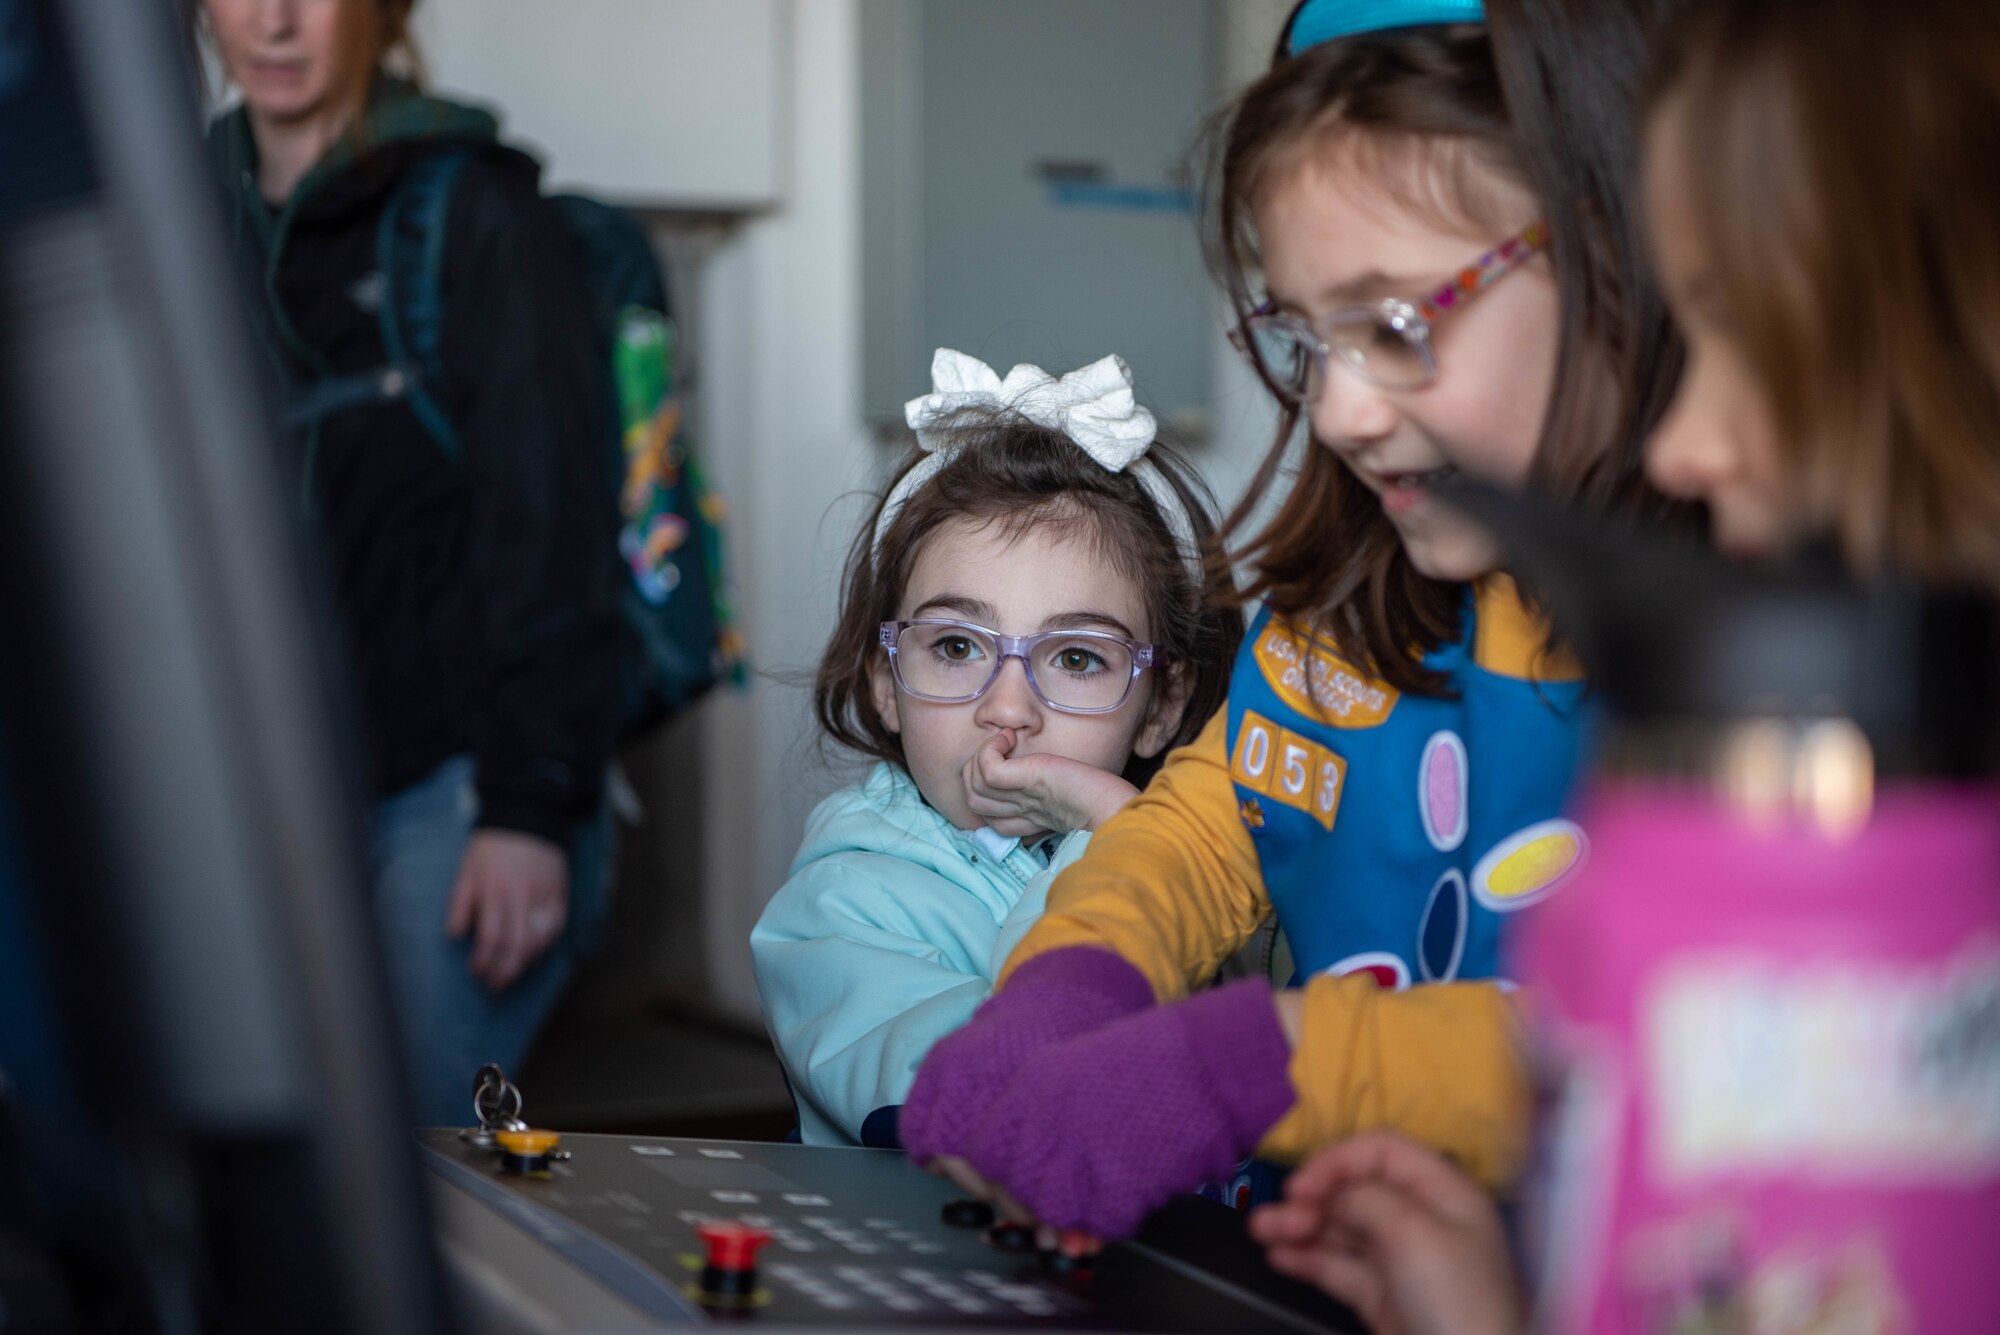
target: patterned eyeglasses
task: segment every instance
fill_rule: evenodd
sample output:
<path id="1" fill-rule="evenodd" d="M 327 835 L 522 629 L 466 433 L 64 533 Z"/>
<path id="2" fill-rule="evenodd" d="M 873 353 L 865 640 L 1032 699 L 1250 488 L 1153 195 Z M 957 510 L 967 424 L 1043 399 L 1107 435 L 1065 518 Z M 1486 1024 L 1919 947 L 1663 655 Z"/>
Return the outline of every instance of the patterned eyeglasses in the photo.
<path id="1" fill-rule="evenodd" d="M 1429 385 L 1439 374 L 1432 334 L 1433 324 L 1446 313 L 1462 308 L 1548 243 L 1548 226 L 1538 221 L 1467 266 L 1450 283 L 1416 301 L 1396 298 L 1338 309 L 1316 321 L 1277 310 L 1269 301 L 1244 316 L 1228 336 L 1279 398 L 1294 406 L 1315 401 L 1333 356 L 1360 378 L 1387 390 L 1411 390 Z"/>

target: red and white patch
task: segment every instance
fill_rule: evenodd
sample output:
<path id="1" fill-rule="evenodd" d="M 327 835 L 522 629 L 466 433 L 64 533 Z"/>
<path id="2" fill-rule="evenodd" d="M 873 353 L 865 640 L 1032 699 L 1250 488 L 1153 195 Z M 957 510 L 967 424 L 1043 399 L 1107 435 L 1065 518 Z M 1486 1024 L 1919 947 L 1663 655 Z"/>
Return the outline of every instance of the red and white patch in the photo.
<path id="1" fill-rule="evenodd" d="M 1345 976 L 1365 974 L 1373 978 L 1381 989 L 1389 991 L 1407 990 L 1411 983 L 1409 966 L 1402 958 L 1388 952 L 1370 951 L 1352 955 L 1320 971 L 1324 976 Z"/>

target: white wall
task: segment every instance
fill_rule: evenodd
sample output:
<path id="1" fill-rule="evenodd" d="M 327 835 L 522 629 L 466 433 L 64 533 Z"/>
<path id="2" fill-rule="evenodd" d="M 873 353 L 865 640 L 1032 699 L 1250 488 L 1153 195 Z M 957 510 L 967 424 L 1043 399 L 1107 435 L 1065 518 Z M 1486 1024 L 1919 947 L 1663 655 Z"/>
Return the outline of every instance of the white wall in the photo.
<path id="1" fill-rule="evenodd" d="M 1222 32 L 1223 80 L 1226 88 L 1233 91 L 1246 85 L 1265 72 L 1280 29 L 1294 7 L 1297 0 L 1216 0 L 1221 11 Z"/>
<path id="2" fill-rule="evenodd" d="M 1212 444 L 1201 461 L 1206 476 L 1227 510 L 1235 505 L 1272 442 L 1276 421 L 1275 405 L 1240 355 L 1222 339 L 1217 339 L 1213 375 Z M 1219 10 L 1218 100 L 1235 94 L 1268 69 L 1270 53 L 1295 0 L 1215 0 Z M 1226 304 L 1218 294 L 1214 306 L 1219 327 L 1231 317 Z M 1260 513 L 1270 513 L 1268 503 Z"/>
<path id="3" fill-rule="evenodd" d="M 706 721 L 707 954 L 714 1000 L 731 1012 L 752 1019 L 757 1013 L 746 938 L 766 898 L 783 881 L 810 806 L 836 783 L 816 762 L 806 691 L 768 676 L 809 672 L 832 630 L 840 563 L 862 511 L 838 499 L 875 483 L 876 456 L 859 404 L 861 341 L 858 11 L 855 0 L 796 0 L 791 6 L 791 74 L 781 118 L 789 166 L 782 206 L 773 214 L 752 220 L 708 265 L 702 297 L 702 437 L 732 504 L 735 566 L 750 648 L 762 676 L 749 695 L 716 701 Z"/>
<path id="4" fill-rule="evenodd" d="M 788 0 L 435 0 L 414 10 L 414 31 L 433 82 L 447 94 L 499 105 L 510 138 L 536 152 L 549 166 L 549 185 L 627 204 L 716 209 L 759 209 L 773 205 L 781 189 L 778 118 Z"/>

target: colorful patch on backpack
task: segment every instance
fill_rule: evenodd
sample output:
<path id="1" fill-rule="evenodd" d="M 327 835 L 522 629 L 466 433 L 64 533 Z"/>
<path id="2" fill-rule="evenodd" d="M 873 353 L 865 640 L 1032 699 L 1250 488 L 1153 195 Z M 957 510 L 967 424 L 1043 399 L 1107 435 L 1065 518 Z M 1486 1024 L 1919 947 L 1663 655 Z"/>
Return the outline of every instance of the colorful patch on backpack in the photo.
<path id="1" fill-rule="evenodd" d="M 1386 721 L 1401 696 L 1395 688 L 1374 679 L 1338 655 L 1326 641 L 1300 632 L 1289 623 L 1273 618 L 1259 635 L 1252 653 L 1271 689 L 1293 710 L 1316 722 L 1343 729 L 1373 728 Z"/>
<path id="2" fill-rule="evenodd" d="M 1479 903 L 1496 912 L 1513 912 L 1544 899 L 1562 886 L 1582 867 L 1588 855 L 1588 840 L 1582 828 L 1569 820 L 1555 819 L 1534 824 L 1501 840 L 1478 861 L 1471 876 L 1470 890 Z"/>

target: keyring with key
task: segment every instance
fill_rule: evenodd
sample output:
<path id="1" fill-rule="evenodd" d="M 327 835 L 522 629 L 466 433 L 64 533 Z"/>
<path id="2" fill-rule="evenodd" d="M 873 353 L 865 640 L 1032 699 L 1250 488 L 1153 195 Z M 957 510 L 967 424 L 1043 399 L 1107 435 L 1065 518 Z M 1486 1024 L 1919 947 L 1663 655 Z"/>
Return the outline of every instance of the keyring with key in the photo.
<path id="1" fill-rule="evenodd" d="M 527 1130 L 529 1125 L 520 1117 L 523 1101 L 519 1088 L 508 1080 L 499 1064 L 489 1063 L 481 1067 L 475 1077 L 472 1099 L 477 1125 L 459 1131 L 460 1139 L 479 1149 L 490 1150 L 497 1148 L 495 1133 L 504 1130 Z"/>

